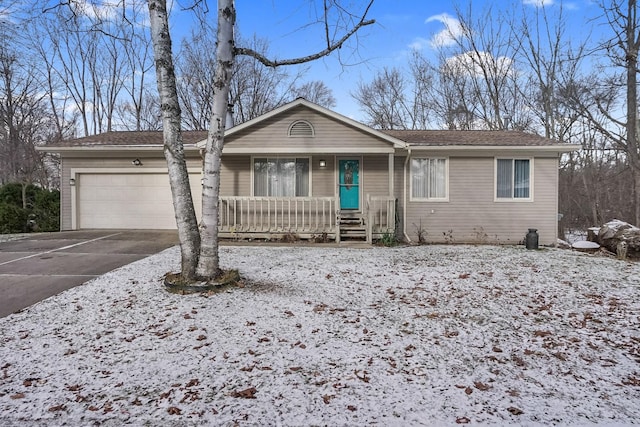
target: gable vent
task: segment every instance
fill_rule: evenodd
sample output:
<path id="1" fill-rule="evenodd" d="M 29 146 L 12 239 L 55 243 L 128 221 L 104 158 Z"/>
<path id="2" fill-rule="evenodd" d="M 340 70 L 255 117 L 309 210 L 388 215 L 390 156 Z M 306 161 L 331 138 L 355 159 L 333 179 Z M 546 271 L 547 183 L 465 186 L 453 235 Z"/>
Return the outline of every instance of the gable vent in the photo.
<path id="1" fill-rule="evenodd" d="M 303 120 L 298 120 L 290 125 L 288 133 L 289 137 L 314 137 L 314 129 L 312 125 L 308 122 Z"/>

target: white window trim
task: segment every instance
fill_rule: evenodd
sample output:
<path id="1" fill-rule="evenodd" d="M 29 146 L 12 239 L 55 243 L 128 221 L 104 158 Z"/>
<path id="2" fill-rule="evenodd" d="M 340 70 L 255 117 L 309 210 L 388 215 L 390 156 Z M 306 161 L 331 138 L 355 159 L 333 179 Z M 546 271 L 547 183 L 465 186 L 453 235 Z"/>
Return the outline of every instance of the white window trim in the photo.
<path id="1" fill-rule="evenodd" d="M 296 198 L 313 197 L 313 185 L 312 173 L 313 167 L 312 163 L 313 159 L 312 156 L 288 155 L 255 155 L 251 156 L 250 163 L 250 172 L 251 170 L 250 179 L 250 197 L 274 198 L 282 198 L 277 196 L 255 196 L 254 187 L 255 178 L 254 177 L 254 160 L 257 158 L 265 158 L 269 159 L 284 158 L 305 159 L 309 159 L 309 192 L 308 196 L 291 196 L 289 197 Z"/>
<path id="2" fill-rule="evenodd" d="M 529 203 L 534 201 L 534 157 L 509 157 L 505 156 L 503 157 L 494 157 L 494 187 L 493 192 L 494 198 L 494 202 L 501 203 Z M 501 197 L 497 197 L 497 168 L 498 160 L 529 160 L 529 198 Z M 515 179 L 515 172 L 514 175 L 513 179 Z"/>
<path id="3" fill-rule="evenodd" d="M 443 156 L 412 156 L 409 161 L 409 201 L 412 202 L 449 202 L 449 162 L 450 164 L 449 157 Z M 412 159 L 445 159 L 445 190 L 446 196 L 443 198 L 419 198 L 413 196 L 413 174 L 411 164 Z"/>

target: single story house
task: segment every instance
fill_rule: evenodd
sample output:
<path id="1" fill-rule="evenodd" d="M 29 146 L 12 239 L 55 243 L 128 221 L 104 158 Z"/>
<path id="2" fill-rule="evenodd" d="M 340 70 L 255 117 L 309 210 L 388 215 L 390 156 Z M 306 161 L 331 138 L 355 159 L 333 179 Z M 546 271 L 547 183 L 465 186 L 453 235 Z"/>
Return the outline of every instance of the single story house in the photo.
<path id="1" fill-rule="evenodd" d="M 337 240 L 361 239 L 369 241 L 389 235 L 411 241 L 514 244 L 522 241 L 529 228 L 538 229 L 540 245 L 555 245 L 557 230 L 559 161 L 561 154 L 577 147 L 519 131 L 377 130 L 303 99 L 298 99 L 226 131 L 222 160 L 219 225 L 221 236 L 232 238 L 277 238 L 289 233 L 304 238 L 320 237 Z M 175 221 L 162 146 L 162 132 L 110 132 L 49 145 L 42 150 L 59 153 L 61 161 L 61 229 L 66 230 L 89 229 L 175 229 Z M 206 131 L 184 131 L 185 150 L 196 211 L 200 212 L 202 157 Z"/>

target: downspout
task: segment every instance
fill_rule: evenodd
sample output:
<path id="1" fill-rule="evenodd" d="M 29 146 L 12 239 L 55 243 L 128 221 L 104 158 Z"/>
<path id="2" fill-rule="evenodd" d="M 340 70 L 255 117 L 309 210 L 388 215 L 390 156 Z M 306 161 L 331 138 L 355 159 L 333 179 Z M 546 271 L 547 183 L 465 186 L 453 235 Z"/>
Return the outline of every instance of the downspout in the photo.
<path id="1" fill-rule="evenodd" d="M 411 243 L 411 240 L 407 233 L 406 229 L 407 213 L 407 167 L 409 160 L 411 156 L 411 148 L 409 145 L 407 148 L 407 156 L 404 163 L 403 178 L 403 235 L 407 242 L 407 243 Z"/>

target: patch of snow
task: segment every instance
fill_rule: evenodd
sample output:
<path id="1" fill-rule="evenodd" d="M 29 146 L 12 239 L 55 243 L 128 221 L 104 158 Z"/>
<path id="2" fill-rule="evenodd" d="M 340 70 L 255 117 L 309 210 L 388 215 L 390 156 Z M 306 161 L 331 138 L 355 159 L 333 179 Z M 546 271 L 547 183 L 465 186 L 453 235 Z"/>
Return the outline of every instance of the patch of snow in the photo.
<path id="1" fill-rule="evenodd" d="M 567 230 L 565 233 L 565 239 L 568 243 L 572 244 L 574 242 L 581 240 L 585 240 L 587 237 L 587 232 L 583 230 Z"/>
<path id="2" fill-rule="evenodd" d="M 7 242 L 25 239 L 25 238 L 29 237 L 33 237 L 37 233 L 18 233 L 14 234 L 0 234 L 0 243 L 3 242 Z"/>
<path id="3" fill-rule="evenodd" d="M 299 247 L 221 247 L 222 268 L 239 268 L 246 286 L 210 296 L 169 294 L 161 285 L 164 273 L 178 269 L 179 252 L 176 247 L 126 266 L 0 320 L 0 425 L 281 425 L 452 425 L 463 422 L 497 425 L 635 424 L 640 422 L 640 306 L 640 263 L 621 263 L 611 258 L 558 249 L 527 251 L 521 247 L 465 246 L 460 245 L 362 249 Z"/>
<path id="4" fill-rule="evenodd" d="M 622 227 L 625 227 L 631 230 L 639 230 L 639 228 L 633 225 L 626 222 L 619 220 L 615 219 L 610 221 L 603 225 L 605 226 L 612 229 L 618 229 Z"/>
<path id="5" fill-rule="evenodd" d="M 572 247 L 576 249 L 599 249 L 600 247 L 599 243 L 588 241 L 583 241 L 577 241 L 572 244 Z"/>

